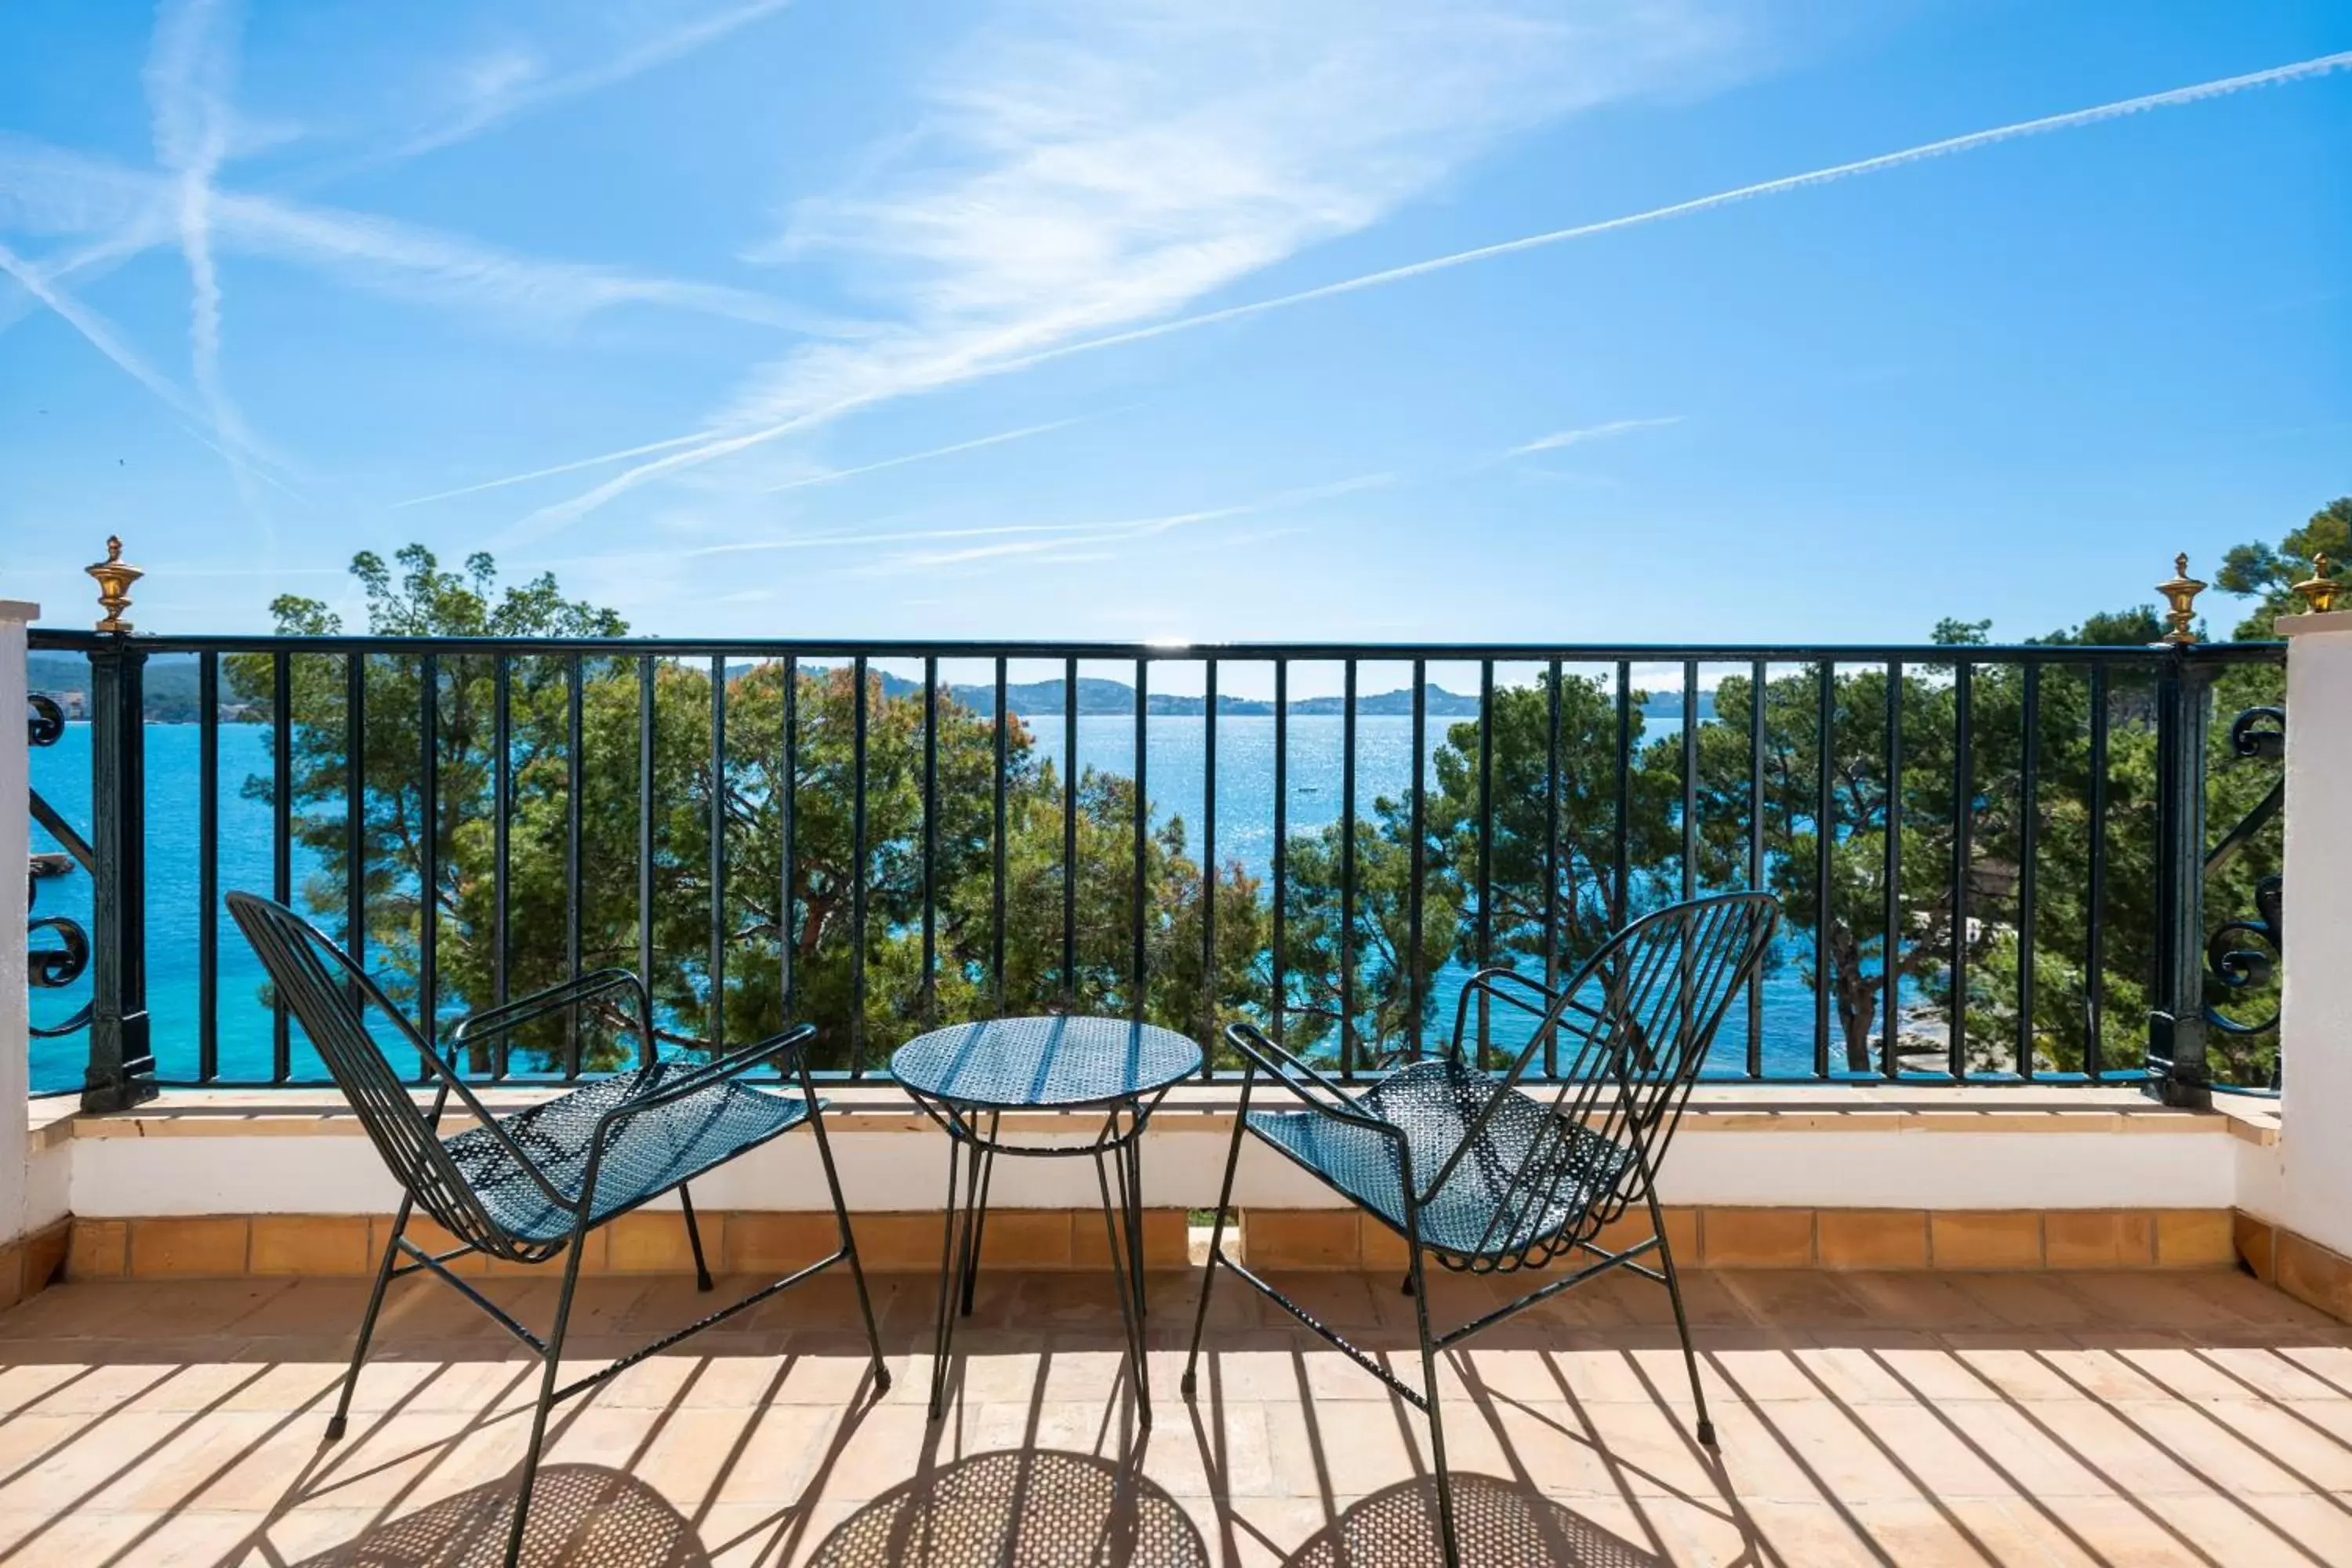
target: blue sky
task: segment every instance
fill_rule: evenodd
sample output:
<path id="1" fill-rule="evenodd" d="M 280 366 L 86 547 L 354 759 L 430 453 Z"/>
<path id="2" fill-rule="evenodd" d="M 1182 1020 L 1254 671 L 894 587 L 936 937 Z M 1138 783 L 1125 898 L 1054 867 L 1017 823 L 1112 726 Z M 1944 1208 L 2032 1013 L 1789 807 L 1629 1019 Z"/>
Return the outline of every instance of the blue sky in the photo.
<path id="1" fill-rule="evenodd" d="M 2230 542 L 2281 534 L 2352 480 L 2352 16 L 2339 0 L 2242 5 L 2022 0 L 1532 5 L 1150 0 L 478 4 L 19 4 L 0 22 L 0 588 L 79 625 L 91 594 L 79 568 L 115 531 L 149 572 L 134 618 L 150 630 L 257 630 L 280 591 L 346 600 L 349 554 L 422 540 L 451 561 L 480 547 L 667 635 L 1851 641 L 1916 638 L 1948 614 L 2020 637 L 2146 598 L 2179 549 L 2207 568 Z"/>

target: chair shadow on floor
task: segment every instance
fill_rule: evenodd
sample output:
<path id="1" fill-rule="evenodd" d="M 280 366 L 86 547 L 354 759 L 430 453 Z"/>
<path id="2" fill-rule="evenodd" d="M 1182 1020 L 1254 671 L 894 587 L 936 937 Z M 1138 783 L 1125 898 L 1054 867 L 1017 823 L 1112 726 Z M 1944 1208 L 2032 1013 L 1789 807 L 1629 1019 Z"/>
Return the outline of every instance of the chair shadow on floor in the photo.
<path id="1" fill-rule="evenodd" d="M 692 1524 L 660 1494 L 625 1472 L 601 1466 L 556 1463 L 538 1471 L 521 1562 L 528 1568 L 709 1568 L 710 1561 Z M 513 1478 L 503 1475 L 483 1485 L 372 1528 L 352 1542 L 304 1561 L 296 1568 L 474 1568 L 502 1563 L 515 1500 Z"/>
<path id="2" fill-rule="evenodd" d="M 976 1454 L 899 1486 L 863 1507 L 831 1532 L 808 1559 L 809 1568 L 1210 1568 L 1211 1560 L 1200 1532 L 1180 1505 L 1161 1489 L 1108 1460 L 1089 1455 L 1049 1449 L 1020 1449 Z"/>
<path id="3" fill-rule="evenodd" d="M 1463 1568 L 1663 1568 L 1665 1561 L 1526 1487 L 1486 1475 L 1457 1471 L 1453 1477 L 1454 1499 Z M 1435 1482 L 1423 1477 L 1362 1498 L 1284 1561 L 1284 1568 L 1427 1568 L 1443 1561 Z"/>

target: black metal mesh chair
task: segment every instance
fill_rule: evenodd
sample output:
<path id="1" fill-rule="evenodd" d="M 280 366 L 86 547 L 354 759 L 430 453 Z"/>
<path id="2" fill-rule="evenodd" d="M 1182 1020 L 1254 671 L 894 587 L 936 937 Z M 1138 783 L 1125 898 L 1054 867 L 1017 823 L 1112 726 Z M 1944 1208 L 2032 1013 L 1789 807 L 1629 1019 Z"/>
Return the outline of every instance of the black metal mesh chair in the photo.
<path id="1" fill-rule="evenodd" d="M 1698 1440 L 1714 1446 L 1685 1314 L 1654 1184 L 1656 1172 L 1726 1009 L 1762 961 L 1780 915 L 1771 895 L 1746 892 L 1684 902 L 1629 924 L 1560 992 L 1498 968 L 1475 974 L 1462 993 L 1448 1055 L 1409 1066 L 1355 1091 L 1282 1049 L 1250 1024 L 1234 1024 L 1225 1034 L 1247 1065 L 1181 1392 L 1192 1399 L 1211 1289 L 1220 1268 L 1235 1273 L 1428 1415 L 1446 1563 L 1459 1561 L 1436 1396 L 1436 1352 L 1612 1268 L 1628 1268 L 1667 1287 L 1691 1379 Z M 1222 1250 L 1224 1222 L 1244 1134 L 1254 1134 L 1385 1224 L 1406 1242 L 1423 1373 L 1423 1388 L 1410 1386 Z M 1452 1270 L 1493 1275 L 1544 1266 L 1571 1254 L 1593 1259 L 1443 1335 L 1431 1332 L 1423 1258 Z M 1499 1076 L 1465 1054 L 1473 1002 L 1533 1017 L 1532 1032 Z M 1598 1246 L 1598 1235 L 1635 1204 L 1647 1205 L 1654 1235 L 1620 1252 Z M 1561 1081 L 1546 1101 L 1517 1087 L 1537 1060 L 1557 1060 Z M 1262 1080 L 1279 1086 L 1305 1108 L 1254 1110 L 1252 1100 Z M 1637 1260 L 1656 1250 L 1656 1269 Z"/>
<path id="2" fill-rule="evenodd" d="M 505 1561 L 518 1562 L 546 1423 L 552 1405 L 839 1262 L 848 1264 L 867 1331 L 877 1395 L 890 1384 L 803 1047 L 815 1032 L 805 1024 L 709 1061 L 662 1060 L 654 1047 L 650 994 L 639 977 L 619 969 L 598 971 L 469 1017 L 455 1030 L 455 1043 L 500 1042 L 520 1026 L 624 992 L 640 1046 L 640 1066 L 503 1117 L 492 1114 L 435 1046 L 424 1039 L 352 959 L 292 910 L 246 892 L 227 894 L 229 910 L 404 1191 L 327 1436 L 342 1436 L 355 1384 L 390 1279 L 425 1269 L 446 1281 L 542 1357 L 543 1368 Z M 835 1252 L 600 1369 L 559 1388 L 556 1380 L 585 1237 L 594 1227 L 671 1192 L 677 1193 L 701 1290 L 712 1289 L 687 1183 L 804 1123 L 814 1133 L 840 1232 Z M 563 1259 L 563 1279 L 551 1329 L 542 1339 L 447 1267 L 472 1252 L 525 1265 Z M 456 1247 L 433 1255 L 404 1234 L 419 1208 L 458 1240 Z M 798 1096 L 736 1082 L 748 1070 L 772 1061 L 799 1078 Z M 412 1051 L 435 1092 L 422 1106 L 394 1066 L 390 1050 Z M 453 1097 L 475 1125 L 444 1139 L 437 1123 Z"/>

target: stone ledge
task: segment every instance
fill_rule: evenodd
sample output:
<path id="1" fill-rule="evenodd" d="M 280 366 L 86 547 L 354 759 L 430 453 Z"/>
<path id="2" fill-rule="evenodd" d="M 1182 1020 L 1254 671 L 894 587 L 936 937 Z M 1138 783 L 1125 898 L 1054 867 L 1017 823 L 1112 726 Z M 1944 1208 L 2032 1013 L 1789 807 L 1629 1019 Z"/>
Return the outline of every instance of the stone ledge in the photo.
<path id="1" fill-rule="evenodd" d="M 1667 1237 L 1681 1263 L 1707 1268 L 1958 1271 L 2231 1267 L 2248 1257 L 2248 1217 L 2222 1209 L 1994 1211 L 1716 1207 L 1665 1208 Z M 389 1215 L 255 1215 L 76 1220 L 50 1230 L 68 1278 L 360 1277 L 371 1271 L 389 1237 Z M 1244 1209 L 1229 1234 L 1242 1259 L 1255 1269 L 1400 1270 L 1407 1267 L 1404 1241 L 1381 1223 L 1354 1209 Z M 710 1210 L 698 1212 L 709 1257 L 721 1272 L 782 1273 L 830 1252 L 835 1229 L 827 1212 Z M 1107 1268 L 1108 1245 L 1098 1210 L 1005 1209 L 992 1211 L 982 1237 L 985 1265 L 1045 1270 Z M 582 1265 L 586 1272 L 659 1275 L 691 1271 L 685 1228 L 674 1211 L 643 1209 L 592 1232 Z M 936 1272 L 942 1252 L 941 1215 L 931 1212 L 853 1215 L 863 1262 L 874 1273 Z M 1185 1211 L 1146 1211 L 1147 1268 L 1177 1270 L 1190 1261 Z M 1630 1213 L 1601 1231 L 1600 1245 L 1615 1250 L 1650 1236 L 1646 1214 Z M 413 1220 L 410 1233 L 424 1246 L 442 1251 L 456 1242 L 431 1221 Z M 537 1272 L 477 1257 L 454 1266 L 465 1273 Z M 2352 1263 L 2344 1263 L 2346 1300 L 2352 1303 Z"/>
<path id="2" fill-rule="evenodd" d="M 2232 1237 L 2232 1211 L 2224 1209 L 1950 1210 L 1778 1207 L 1668 1206 L 1664 1211 L 1669 1244 L 1680 1263 L 1706 1268 L 2011 1270 L 2232 1267 L 2240 1257 Z M 1383 1224 L 1355 1210 L 1252 1210 L 1241 1215 L 1243 1257 L 1254 1268 L 1307 1269 L 1403 1268 L 1406 1263 L 1404 1241 Z M 1646 1214 L 1630 1213 L 1602 1231 L 1598 1244 L 1614 1251 L 1652 1235 Z"/>
<path id="3" fill-rule="evenodd" d="M 61 1222 L 57 1245 L 68 1279 L 123 1278 L 363 1277 L 373 1272 L 390 1237 L 390 1215 L 255 1215 L 72 1219 L 69 1246 Z M 831 1212 L 697 1210 L 706 1256 L 715 1272 L 782 1275 L 834 1251 L 838 1233 Z M 1108 1268 L 1109 1250 L 1100 1210 L 992 1209 L 982 1232 L 982 1266 L 1029 1270 Z M 691 1273 L 692 1258 L 681 1216 L 674 1210 L 644 1209 L 625 1215 L 590 1233 L 581 1263 L 584 1273 L 658 1275 Z M 937 1272 L 942 1255 L 941 1215 L 931 1213 L 864 1213 L 851 1217 L 864 1267 L 874 1273 Z M 1144 1247 L 1147 1268 L 1181 1270 L 1189 1263 L 1189 1237 L 1183 1210 L 1145 1210 Z M 509 1265 L 477 1255 L 451 1264 L 457 1273 L 544 1275 L 546 1266 Z M 412 1218 L 408 1235 L 436 1253 L 457 1246 L 457 1239 L 430 1220 Z"/>
<path id="4" fill-rule="evenodd" d="M 2187 1110 L 2158 1105 L 2131 1089 L 1921 1089 L 1884 1086 L 1777 1089 L 1745 1086 L 1702 1087 L 1696 1090 L 1681 1128 L 1689 1134 L 1797 1132 L 2068 1134 L 2200 1133 L 2273 1142 L 2277 1119 L 2243 1109 Z M 35 1111 L 39 1141 L 70 1138 L 365 1136 L 357 1119 L 331 1088 L 174 1090 L 127 1112 L 84 1115 L 65 1100 L 63 1113 Z M 934 1124 L 892 1085 L 825 1085 L 828 1116 L 860 1134 L 879 1131 L 935 1131 Z M 1166 1125 L 1187 1131 L 1230 1131 L 1236 1098 L 1230 1085 L 1181 1087 L 1163 1102 L 1157 1116 Z M 1029 1112 L 1005 1116 L 1004 1128 L 1028 1135 L 1078 1131 L 1095 1112 Z M 562 1089 L 501 1087 L 482 1091 L 485 1106 L 499 1113 L 542 1101 Z M 471 1119 L 453 1116 L 444 1119 L 444 1133 L 462 1131 Z"/>

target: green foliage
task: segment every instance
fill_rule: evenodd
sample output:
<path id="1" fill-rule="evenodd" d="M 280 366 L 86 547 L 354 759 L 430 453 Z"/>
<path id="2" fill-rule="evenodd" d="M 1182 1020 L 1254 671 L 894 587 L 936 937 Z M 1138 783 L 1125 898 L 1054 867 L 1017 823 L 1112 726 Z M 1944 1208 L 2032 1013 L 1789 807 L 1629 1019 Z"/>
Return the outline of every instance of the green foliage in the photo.
<path id="1" fill-rule="evenodd" d="M 2226 592 L 2257 598 L 2255 609 L 2236 626 L 2235 637 L 2242 641 L 2273 637 L 2273 623 L 2279 615 L 2297 612 L 2303 606 L 2291 591 L 2291 584 L 2310 575 L 2313 557 L 2323 552 L 2330 557 L 2338 574 L 2352 563 L 2352 497 L 2339 498 L 2315 512 L 2304 525 L 2289 532 L 2277 547 L 2258 542 L 2232 547 L 2214 582 Z"/>
<path id="2" fill-rule="evenodd" d="M 454 652 L 437 658 L 432 714 L 436 794 L 426 827 L 424 661 L 394 653 L 366 658 L 361 822 L 348 832 L 351 739 L 343 658 L 299 653 L 288 658 L 294 834 L 320 867 L 301 900 L 338 928 L 358 850 L 369 963 L 398 1002 L 417 1006 L 425 908 L 433 911 L 440 1012 L 487 1005 L 503 962 L 507 994 L 520 996 L 571 973 L 575 918 L 580 967 L 637 966 L 646 940 L 662 1038 L 675 1042 L 754 1039 L 782 1026 L 788 973 L 794 1016 L 819 1022 L 818 1066 L 871 1065 L 926 1024 L 987 1011 L 993 984 L 993 722 L 944 694 L 939 707 L 933 969 L 927 989 L 923 963 L 923 701 L 866 681 L 865 951 L 856 952 L 856 683 L 849 670 L 801 671 L 793 687 L 794 773 L 784 776 L 785 665 L 773 660 L 724 672 L 725 765 L 712 776 L 712 672 L 668 659 L 584 656 L 578 660 L 578 779 L 570 733 L 574 661 L 557 654 L 508 659 L 507 949 L 498 953 L 497 678 L 488 657 Z M 1076 971 L 1065 977 L 1060 941 L 1062 784 L 1015 717 L 1006 720 L 1005 1004 L 1075 1006 L 1119 1013 L 1131 1006 L 1134 793 L 1130 780 L 1087 772 L 1077 785 Z M 1187 855 L 1181 820 L 1147 837 L 1144 870 L 1149 1017 L 1192 1031 L 1265 1000 L 1253 958 L 1266 947 L 1267 917 L 1255 882 L 1233 863 L 1210 875 Z M 620 636 L 620 617 L 562 597 L 548 576 L 499 594 L 492 561 L 476 554 L 461 577 L 412 545 L 397 576 L 372 553 L 354 559 L 374 635 L 535 637 Z M 616 1010 L 527 1030 L 513 1040 L 518 1068 L 618 1066 L 636 1048 Z M 281 632 L 335 633 L 341 622 L 320 602 L 286 597 L 273 606 Z M 275 661 L 255 654 L 227 661 L 231 688 L 251 702 L 271 700 Z M 1202 994 L 1201 905 L 1211 884 L 1218 905 L 1219 989 Z M 649 816 L 640 824 L 641 691 L 650 697 Z M 651 931 L 640 930 L 640 831 L 653 849 L 645 871 Z M 567 894 L 576 785 L 579 843 L 576 900 Z M 437 861 L 428 900 L 422 875 L 428 830 Z M 783 885 L 786 839 L 793 846 L 790 899 Z M 253 778 L 246 793 L 267 800 L 271 781 Z"/>
<path id="3" fill-rule="evenodd" d="M 943 689 L 936 712 L 937 857 L 925 887 L 923 699 L 881 679 L 763 662 L 719 671 L 670 658 L 530 653 L 505 661 L 506 951 L 496 952 L 499 682 L 486 655 L 439 656 L 431 711 L 436 795 L 425 799 L 424 659 L 388 652 L 364 658 L 366 740 L 352 780 L 345 659 L 288 655 L 294 832 L 320 868 L 300 897 L 337 926 L 355 868 L 363 889 L 367 959 L 398 1000 L 415 1005 L 424 919 L 432 911 L 443 1015 L 552 984 L 578 967 L 649 965 L 664 1038 L 749 1040 L 795 1016 L 818 1024 L 820 1066 L 875 1065 L 922 1026 L 1003 1009 L 1130 1010 L 1136 900 L 1144 907 L 1145 1016 L 1208 1038 L 1224 1018 L 1274 1010 L 1273 910 L 1237 861 L 1204 868 L 1177 818 L 1144 837 L 1139 889 L 1134 781 L 1088 770 L 1072 786 L 1007 716 L 999 847 L 996 721 Z M 1721 679 L 1709 722 L 1650 740 L 1637 693 L 1623 718 L 1632 749 L 1621 781 L 1614 685 L 1577 673 L 1496 689 L 1489 722 L 1454 722 L 1432 757 L 1417 847 L 1412 799 L 1371 799 L 1354 825 L 1293 834 L 1286 850 L 1281 970 L 1288 1044 L 1336 1054 L 1349 1004 L 1359 1064 L 1395 1062 L 1438 1027 L 1429 978 L 1454 962 L 1564 975 L 1601 945 L 1617 921 L 1695 891 L 1764 883 L 1783 900 L 1790 939 L 1775 956 L 1825 991 L 1833 1068 L 1879 1071 L 1892 1015 L 1898 1064 L 1938 1065 L 1957 1011 L 1968 1070 L 2130 1068 L 2144 1051 L 2156 943 L 2157 713 L 2152 673 L 2107 667 L 2103 771 L 2095 770 L 2091 668 L 2055 655 L 2044 664 L 1781 667 Z M 623 635 L 617 615 L 562 597 L 551 576 L 501 588 L 487 554 L 451 573 L 418 545 L 352 562 L 375 635 L 530 637 Z M 2260 599 L 2241 635 L 2265 635 L 2313 550 L 2352 558 L 2352 500 L 2337 500 L 2281 542 L 2231 551 L 2219 585 Z M 2207 801 L 2215 837 L 2256 805 L 2277 773 L 2230 752 L 2227 717 L 2282 700 L 2282 671 L 2248 664 L 2218 682 Z M 616 1013 L 599 1013 L 518 1038 L 518 1068 L 616 1065 L 636 1047 Z M 2208 879 L 2209 931 L 2246 915 L 2280 858 L 2275 826 Z M 2037 641 L 2052 648 L 2147 645 L 2161 629 L 2151 608 L 2095 615 Z M 2216 1074 L 2257 1082 L 2275 1058 L 2272 1035 L 2218 1036 Z M 267 711 L 278 676 L 272 655 L 226 660 L 231 692 Z M 324 604 L 287 596 L 272 606 L 281 632 L 339 632 Z M 1066 794 L 1076 847 L 1069 959 L 1064 953 Z M 1946 618 L 1937 645 L 1985 646 L 1991 623 Z M 865 710 L 863 866 L 855 806 L 859 708 Z M 1355 890 L 1348 974 L 1340 963 L 1349 856 Z M 2230 1011 L 2259 1018 L 2276 998 L 2260 986 Z M 1203 974 L 1202 920 L 1214 902 L 1217 957 Z M 1889 707 L 1899 710 L 1899 758 L 1889 772 Z M 713 723 L 725 726 L 724 769 L 712 773 Z M 2092 834 L 2095 777 L 2105 833 Z"/>

